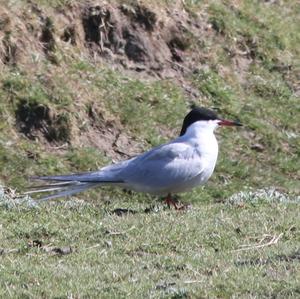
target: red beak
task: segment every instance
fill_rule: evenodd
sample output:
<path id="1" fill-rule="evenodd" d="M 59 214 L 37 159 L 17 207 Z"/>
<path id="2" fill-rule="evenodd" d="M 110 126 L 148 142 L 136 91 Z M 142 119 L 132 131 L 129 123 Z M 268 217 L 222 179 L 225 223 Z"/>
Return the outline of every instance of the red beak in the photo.
<path id="1" fill-rule="evenodd" d="M 242 126 L 242 124 L 238 122 L 234 121 L 227 120 L 221 119 L 220 119 L 218 123 L 220 126 Z"/>

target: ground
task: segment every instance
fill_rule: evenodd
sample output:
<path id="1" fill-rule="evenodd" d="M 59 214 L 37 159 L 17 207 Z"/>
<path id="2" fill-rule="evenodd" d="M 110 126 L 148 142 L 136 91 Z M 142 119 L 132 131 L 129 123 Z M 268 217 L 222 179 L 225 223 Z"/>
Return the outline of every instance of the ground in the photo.
<path id="1" fill-rule="evenodd" d="M 224 298 L 299 297 L 299 97 L 299 49 L 300 40 L 298 1 L 141 1 L 65 1 L 2 1 L 0 17 L 0 181 L 8 188 L 0 194 L 1 284 L 1 297 L 51 297 L 62 298 L 107 297 L 200 298 L 213 297 Z M 166 209 L 159 198 L 109 188 L 97 189 L 74 198 L 38 205 L 30 198 L 21 199 L 15 196 L 10 188 L 21 194 L 30 183 L 28 176 L 93 170 L 112 162 L 128 158 L 178 135 L 183 117 L 193 104 L 213 108 L 224 117 L 241 121 L 245 126 L 241 128 L 218 130 L 217 135 L 220 145 L 220 154 L 215 173 L 206 186 L 182 195 L 179 200 L 190 205 L 190 209 L 178 212 Z"/>
<path id="2" fill-rule="evenodd" d="M 126 202 L 120 197 L 114 198 L 113 202 L 105 204 L 93 203 L 77 200 L 68 200 L 58 205 L 53 203 L 36 206 L 34 202 L 26 198 L 16 206 L 16 200 L 5 199 L 1 207 L 1 274 L 0 297 L 43 298 L 129 298 L 298 298 L 300 293 L 299 284 L 299 205 L 300 201 L 289 200 L 282 194 L 273 190 L 261 190 L 259 194 L 240 194 L 223 203 L 203 202 L 185 211 L 170 210 L 158 203 L 154 205 L 150 198 L 141 202 L 135 199 Z"/>

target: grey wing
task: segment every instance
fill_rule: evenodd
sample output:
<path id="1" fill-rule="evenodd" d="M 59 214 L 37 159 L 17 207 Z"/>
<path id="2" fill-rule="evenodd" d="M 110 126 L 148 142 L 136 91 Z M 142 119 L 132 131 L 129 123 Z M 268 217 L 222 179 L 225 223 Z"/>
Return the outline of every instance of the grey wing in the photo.
<path id="1" fill-rule="evenodd" d="M 36 177 L 32 177 L 32 179 L 46 181 L 53 181 L 56 183 L 47 183 L 43 185 L 36 186 L 32 186 L 30 191 L 25 192 L 25 194 L 44 193 L 44 192 L 49 194 L 39 198 L 39 199 L 43 201 L 53 199 L 60 197 L 69 196 L 86 190 L 92 188 L 103 185 L 117 185 L 121 186 L 125 183 L 119 175 L 120 171 L 132 160 L 127 160 L 116 164 L 110 165 L 103 168 L 98 171 L 65 175 L 47 176 Z"/>
<path id="2" fill-rule="evenodd" d="M 202 160 L 199 156 L 199 154 L 192 146 L 187 143 L 177 142 L 179 143 L 170 143 L 156 148 L 132 160 L 123 171 L 122 176 L 125 182 L 129 185 L 135 185 L 146 191 L 150 191 L 154 189 L 166 189 L 177 184 L 181 184 L 184 182 L 192 179 L 201 173 L 203 166 Z"/>

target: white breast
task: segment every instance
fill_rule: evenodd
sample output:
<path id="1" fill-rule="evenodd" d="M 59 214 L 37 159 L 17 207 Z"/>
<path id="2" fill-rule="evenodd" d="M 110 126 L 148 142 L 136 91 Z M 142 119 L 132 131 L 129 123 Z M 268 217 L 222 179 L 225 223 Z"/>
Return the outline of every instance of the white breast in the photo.
<path id="1" fill-rule="evenodd" d="M 185 182 L 184 186 L 177 186 L 182 188 L 176 192 L 183 192 L 195 187 L 205 184 L 210 177 L 213 173 L 217 161 L 218 153 L 218 144 L 214 132 L 216 125 L 213 121 L 210 125 L 207 125 L 207 121 L 204 125 L 200 122 L 197 122 L 190 126 L 185 136 L 187 142 L 191 143 L 191 145 L 195 148 L 198 158 L 201 159 L 202 170 L 199 175 L 189 181 Z"/>

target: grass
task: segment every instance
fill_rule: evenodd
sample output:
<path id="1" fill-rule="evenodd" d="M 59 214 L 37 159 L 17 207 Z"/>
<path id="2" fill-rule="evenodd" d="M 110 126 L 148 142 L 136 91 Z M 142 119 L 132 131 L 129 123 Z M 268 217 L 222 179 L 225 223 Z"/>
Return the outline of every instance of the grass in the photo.
<path id="1" fill-rule="evenodd" d="M 206 30 L 203 37 L 193 32 L 186 32 L 189 44 L 185 56 L 201 55 L 194 62 L 193 69 L 179 80 L 155 78 L 116 69 L 91 58 L 86 48 L 67 44 L 59 39 L 63 31 L 57 14 L 78 1 L 61 0 L 49 1 L 35 0 L 37 5 L 51 21 L 55 43 L 48 56 L 43 54 L 33 35 L 23 40 L 21 34 L 26 27 L 39 35 L 41 24 L 40 17 L 34 13 L 26 22 L 26 13 L 19 15 L 30 6 L 27 1 L 11 2 L 4 7 L 18 30 L 5 32 L 5 45 L 12 50 L 21 44 L 26 57 L 16 63 L 18 57 L 0 65 L 0 179 L 2 184 L 23 191 L 28 184 L 28 176 L 94 170 L 106 165 L 120 156 L 112 156 L 87 138 L 89 132 L 94 139 L 101 139 L 103 132 L 116 135 L 123 134 L 146 150 L 178 135 L 183 117 L 189 109 L 191 103 L 215 108 L 223 118 L 238 119 L 244 124 L 243 128 L 218 130 L 217 135 L 220 145 L 220 153 L 215 173 L 206 186 L 182 195 L 181 200 L 192 205 L 192 209 L 181 212 L 166 209 L 157 198 L 118 189 L 102 188 L 81 194 L 74 198 L 37 206 L 28 198 L 22 201 L 6 198 L 0 190 L 0 252 L 1 264 L 0 297 L 23 298 L 83 298 L 93 297 L 116 298 L 295 298 L 299 297 L 299 166 L 299 84 L 297 80 L 300 42 L 297 1 L 274 2 L 248 1 L 183 1 L 191 23 L 199 21 Z M 172 1 L 142 2 L 164 15 L 163 8 L 171 6 Z M 0 38 L 9 24 L 4 17 L 0 25 Z M 186 86 L 197 92 L 199 96 L 190 97 Z M 130 213 L 118 215 L 126 208 Z"/>
<path id="2" fill-rule="evenodd" d="M 77 297 L 139 298 L 144 296 L 152 298 L 176 298 L 223 297 L 296 298 L 300 292 L 298 281 L 299 277 L 299 207 L 296 203 L 256 201 L 251 202 L 251 194 L 249 201 L 234 203 L 202 203 L 185 212 L 164 209 L 161 204 L 156 203 L 156 209 L 144 212 L 153 202 L 145 202 L 116 200 L 108 205 L 104 203 L 86 203 L 74 200 L 55 204 L 46 204 L 31 208 L 26 207 L 26 203 L 10 208 L 4 205 L 1 209 L 2 228 L 0 237 L 2 252 L 0 293 L 2 297 L 58 298 Z M 120 207 L 135 210 L 135 214 L 117 216 L 113 211 Z M 254 246 L 268 243 L 274 236 L 281 236 L 276 244 L 259 248 Z M 253 245 L 245 251 L 243 245 Z"/>

